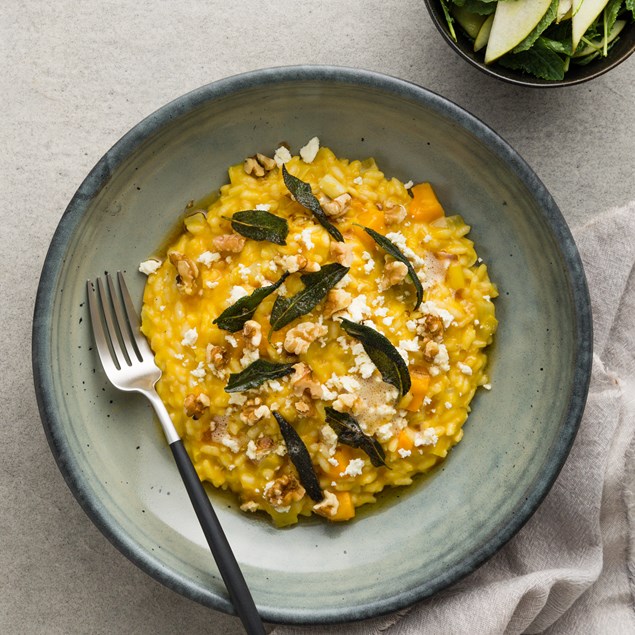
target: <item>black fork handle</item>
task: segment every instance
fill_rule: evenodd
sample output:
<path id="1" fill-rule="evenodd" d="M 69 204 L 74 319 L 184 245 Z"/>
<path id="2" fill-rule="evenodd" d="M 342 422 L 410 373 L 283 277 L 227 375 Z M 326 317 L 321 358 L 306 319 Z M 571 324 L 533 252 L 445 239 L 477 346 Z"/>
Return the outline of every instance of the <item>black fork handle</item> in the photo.
<path id="1" fill-rule="evenodd" d="M 248 635 L 262 635 L 266 633 L 265 629 L 245 580 L 206 492 L 185 449 L 182 441 L 178 440 L 170 444 L 175 460 L 189 496 L 209 546 L 230 596 L 234 607 Z"/>

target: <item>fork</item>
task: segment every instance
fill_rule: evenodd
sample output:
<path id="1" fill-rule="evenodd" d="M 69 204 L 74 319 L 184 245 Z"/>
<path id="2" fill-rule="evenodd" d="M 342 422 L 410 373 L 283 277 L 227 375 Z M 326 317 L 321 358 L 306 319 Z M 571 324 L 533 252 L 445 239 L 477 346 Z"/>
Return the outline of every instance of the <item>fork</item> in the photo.
<path id="1" fill-rule="evenodd" d="M 140 332 L 139 320 L 135 310 L 122 273 L 117 271 L 117 276 L 121 298 L 117 293 L 111 275 L 105 274 L 110 301 L 101 278 L 96 278 L 96 287 L 91 281 L 87 280 L 87 291 L 90 314 L 95 342 L 105 373 L 112 384 L 120 390 L 138 392 L 149 399 L 156 412 L 204 534 L 236 611 L 248 635 L 260 635 L 266 632 L 244 578 L 215 512 L 182 442 L 161 399 L 154 386 L 162 374 L 146 339 Z"/>

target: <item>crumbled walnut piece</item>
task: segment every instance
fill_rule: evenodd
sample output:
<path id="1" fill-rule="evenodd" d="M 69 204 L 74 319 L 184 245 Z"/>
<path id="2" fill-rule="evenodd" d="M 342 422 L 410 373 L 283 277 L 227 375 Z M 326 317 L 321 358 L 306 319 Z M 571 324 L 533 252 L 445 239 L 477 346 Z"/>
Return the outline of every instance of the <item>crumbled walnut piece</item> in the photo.
<path id="1" fill-rule="evenodd" d="M 187 395 L 184 401 L 184 406 L 187 416 L 197 420 L 202 416 L 204 412 L 211 404 L 209 397 L 205 393 L 196 394 L 192 393 Z"/>
<path id="2" fill-rule="evenodd" d="M 256 445 L 259 452 L 268 451 L 274 448 L 274 442 L 272 438 L 267 436 L 263 436 L 256 440 Z"/>
<path id="3" fill-rule="evenodd" d="M 284 347 L 287 352 L 297 355 L 306 353 L 311 343 L 328 332 L 328 328 L 324 325 L 311 322 L 303 322 L 289 330 L 286 335 L 284 343 Z"/>
<path id="4" fill-rule="evenodd" d="M 260 153 L 257 153 L 256 155 L 245 159 L 243 166 L 244 172 L 255 177 L 261 177 L 275 168 L 276 164 L 275 160 Z"/>
<path id="5" fill-rule="evenodd" d="M 386 225 L 398 224 L 404 221 L 406 217 L 407 213 L 406 209 L 404 205 L 394 203 L 389 201 L 385 204 L 384 211 L 384 218 Z"/>
<path id="6" fill-rule="evenodd" d="M 438 344 L 434 341 L 429 339 L 424 341 L 423 350 L 423 357 L 427 362 L 432 363 L 439 352 L 440 349 Z"/>
<path id="7" fill-rule="evenodd" d="M 339 412 L 345 412 L 353 410 L 359 399 L 358 395 L 348 394 L 340 394 L 334 402 L 332 407 Z"/>
<path id="8" fill-rule="evenodd" d="M 257 397 L 246 401 L 241 408 L 240 419 L 247 424 L 251 425 L 270 415 L 271 412 L 267 405 L 263 403 L 261 398 Z"/>
<path id="9" fill-rule="evenodd" d="M 314 379 L 311 369 L 307 364 L 301 362 L 293 366 L 294 373 L 291 377 L 291 383 L 296 394 L 301 394 L 308 390 L 312 399 L 321 399 L 323 392 L 320 383 Z"/>
<path id="10" fill-rule="evenodd" d="M 332 258 L 337 262 L 346 267 L 350 267 L 353 260 L 353 253 L 351 245 L 343 242 L 331 241 L 329 250 Z"/>
<path id="11" fill-rule="evenodd" d="M 274 481 L 270 481 L 264 488 L 263 496 L 267 500 L 275 507 L 285 507 L 294 502 L 301 500 L 305 493 L 305 489 L 293 475 L 285 474 Z"/>
<path id="12" fill-rule="evenodd" d="M 328 217 L 335 219 L 344 215 L 350 207 L 351 197 L 348 193 L 344 193 L 331 200 L 325 196 L 320 197 L 319 201 L 323 210 Z"/>
<path id="13" fill-rule="evenodd" d="M 444 331 L 444 324 L 442 318 L 438 316 L 430 314 L 426 314 L 417 320 L 417 326 L 416 330 L 418 335 L 425 336 L 429 336 L 435 339 L 439 339 L 442 338 Z"/>
<path id="14" fill-rule="evenodd" d="M 246 238 L 238 234 L 233 233 L 231 234 L 225 234 L 217 236 L 211 241 L 216 251 L 234 253 L 240 253 L 245 245 Z"/>
<path id="15" fill-rule="evenodd" d="M 381 282 L 382 289 L 384 290 L 396 285 L 403 281 L 406 277 L 408 273 L 408 269 L 405 263 L 398 261 L 393 261 L 386 264 L 384 268 L 384 274 Z"/>
<path id="16" fill-rule="evenodd" d="M 294 403 L 295 408 L 298 413 L 304 416 L 310 416 L 316 413 L 315 407 L 313 402 L 307 395 L 303 393 L 299 400 Z"/>
<path id="17" fill-rule="evenodd" d="M 328 518 L 336 515 L 339 509 L 339 500 L 335 494 L 327 490 L 324 490 L 324 499 L 313 506 L 313 511 L 318 514 Z"/>
<path id="18" fill-rule="evenodd" d="M 324 308 L 324 318 L 329 318 L 339 311 L 346 309 L 351 304 L 352 298 L 350 293 L 341 289 L 333 289 L 328 292 Z"/>
<path id="19" fill-rule="evenodd" d="M 168 256 L 171 263 L 177 270 L 176 284 L 179 291 L 187 295 L 193 295 L 197 289 L 197 279 L 199 271 L 197 266 L 190 258 L 179 252 L 169 252 Z"/>
<path id="20" fill-rule="evenodd" d="M 255 350 L 260 345 L 262 338 L 262 331 L 261 326 L 256 320 L 248 320 L 243 327 L 242 333 L 247 347 Z"/>
<path id="21" fill-rule="evenodd" d="M 224 347 L 220 346 L 216 346 L 210 343 L 207 347 L 206 352 L 206 359 L 207 363 L 212 364 L 215 368 L 220 369 L 224 368 L 229 361 L 229 351 Z"/>

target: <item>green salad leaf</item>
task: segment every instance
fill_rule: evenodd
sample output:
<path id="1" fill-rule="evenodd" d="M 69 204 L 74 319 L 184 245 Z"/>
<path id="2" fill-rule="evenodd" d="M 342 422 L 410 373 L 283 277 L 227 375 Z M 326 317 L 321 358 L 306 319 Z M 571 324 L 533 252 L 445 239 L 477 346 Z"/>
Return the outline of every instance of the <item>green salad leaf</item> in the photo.
<path id="1" fill-rule="evenodd" d="M 557 11 L 559 0 L 553 0 L 546 13 L 530 34 L 512 50 L 512 53 L 518 53 L 530 49 L 534 44 L 538 38 L 556 19 Z"/>
<path id="2" fill-rule="evenodd" d="M 542 79 L 555 81 L 564 79 L 565 67 L 565 60 L 555 52 L 539 38 L 529 50 L 516 53 L 507 54 L 498 60 L 501 65 L 511 69 L 522 70 Z"/>

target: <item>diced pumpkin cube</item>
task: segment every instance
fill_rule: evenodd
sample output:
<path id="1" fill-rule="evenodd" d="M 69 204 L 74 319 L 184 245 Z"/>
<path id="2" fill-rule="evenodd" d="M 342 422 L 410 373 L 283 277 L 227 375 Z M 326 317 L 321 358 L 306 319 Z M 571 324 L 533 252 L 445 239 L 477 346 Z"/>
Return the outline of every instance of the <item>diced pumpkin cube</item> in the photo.
<path id="1" fill-rule="evenodd" d="M 411 432 L 408 428 L 404 428 L 406 429 L 401 430 L 398 436 L 397 449 L 409 451 L 414 447 L 414 440 Z"/>
<path id="2" fill-rule="evenodd" d="M 414 186 L 411 190 L 413 197 L 408 207 L 408 211 L 410 215 L 414 220 L 424 222 L 431 222 L 445 215 L 444 211 L 436 196 L 432 187 L 429 183 L 421 183 Z"/>
<path id="3" fill-rule="evenodd" d="M 337 465 L 332 465 L 329 463 L 328 475 L 333 479 L 339 478 L 341 473 L 345 471 L 351 458 L 352 454 L 348 446 L 342 446 L 335 451 L 333 458 L 337 461 Z"/>
<path id="4" fill-rule="evenodd" d="M 355 516 L 355 508 L 353 504 L 351 493 L 345 491 L 341 492 L 337 491 L 334 493 L 339 502 L 338 510 L 334 516 L 329 517 L 330 520 L 335 521 L 344 521 L 349 520 Z"/>
<path id="5" fill-rule="evenodd" d="M 412 397 L 408 403 L 404 406 L 407 411 L 414 412 L 419 411 L 422 405 L 430 384 L 430 377 L 426 372 L 417 371 L 413 369 L 410 373 L 411 379 L 411 387 L 409 393 Z"/>

